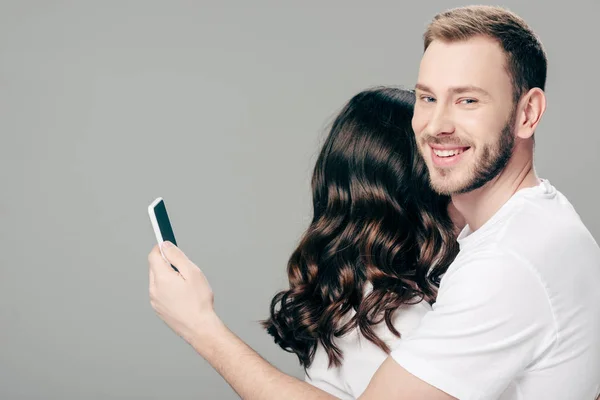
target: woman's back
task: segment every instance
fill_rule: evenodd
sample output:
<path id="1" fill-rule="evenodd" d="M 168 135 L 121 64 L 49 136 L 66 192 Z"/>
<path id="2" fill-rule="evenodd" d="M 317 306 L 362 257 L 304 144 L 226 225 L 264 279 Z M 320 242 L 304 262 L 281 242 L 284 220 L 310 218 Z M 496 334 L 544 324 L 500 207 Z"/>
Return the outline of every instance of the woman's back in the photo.
<path id="1" fill-rule="evenodd" d="M 295 353 L 308 372 L 307 381 L 343 398 L 358 397 L 400 336 L 414 330 L 429 307 L 427 301 L 435 295 L 438 278 L 455 254 L 452 226 L 447 210 L 449 199 L 432 191 L 428 183 L 427 169 L 419 156 L 411 123 L 415 98 L 412 92 L 391 88 L 380 88 L 359 93 L 350 100 L 335 119 L 317 160 L 312 179 L 313 203 L 313 219 L 288 262 L 289 289 L 279 292 L 271 302 L 270 317 L 263 325 L 284 350 Z"/>
<path id="2" fill-rule="evenodd" d="M 372 377 L 388 355 L 380 348 L 360 334 L 359 329 L 355 328 L 342 337 L 336 339 L 336 344 L 343 353 L 342 365 L 329 367 L 329 359 L 327 353 L 322 345 L 318 345 L 311 365 L 306 370 L 305 381 L 343 400 L 357 398 L 364 392 Z M 425 301 L 421 301 L 420 303 L 402 306 L 393 316 L 393 326 L 404 335 L 413 331 L 419 324 L 424 315 L 431 310 L 431 306 Z M 374 327 L 375 332 L 392 350 L 400 339 L 393 334 L 383 322 Z"/>

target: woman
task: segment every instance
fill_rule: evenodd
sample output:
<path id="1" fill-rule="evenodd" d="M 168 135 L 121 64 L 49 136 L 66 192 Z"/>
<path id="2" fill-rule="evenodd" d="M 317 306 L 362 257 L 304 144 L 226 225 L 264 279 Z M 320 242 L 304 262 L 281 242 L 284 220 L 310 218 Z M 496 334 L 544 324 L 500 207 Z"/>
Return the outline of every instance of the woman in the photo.
<path id="1" fill-rule="evenodd" d="M 457 253 L 452 222 L 448 215 L 449 198 L 437 195 L 430 189 L 426 167 L 418 154 L 411 123 L 415 98 L 412 92 L 394 88 L 377 88 L 359 93 L 348 102 L 334 121 L 315 166 L 312 181 L 314 215 L 311 223 L 288 263 L 289 289 L 278 293 L 272 300 L 269 319 L 262 324 L 282 348 L 297 355 L 306 372 L 306 381 L 342 399 L 358 398 L 398 338 L 416 327 L 434 299 L 440 277 Z"/>
<path id="2" fill-rule="evenodd" d="M 414 96 L 411 92 L 392 88 L 377 88 L 360 93 L 350 100 L 335 120 L 316 164 L 312 181 L 314 214 L 312 222 L 289 261 L 288 270 L 290 288 L 276 295 L 272 300 L 270 318 L 263 324 L 282 348 L 296 354 L 307 372 L 305 383 L 278 371 L 225 326 L 214 310 L 214 295 L 205 275 L 180 249 L 167 242 L 153 248 L 149 256 L 149 289 L 151 305 L 164 322 L 195 349 L 236 391 L 241 398 L 299 398 L 323 398 L 323 391 L 342 399 L 355 398 L 360 395 L 398 337 L 414 329 L 433 301 L 440 277 L 458 252 L 448 211 L 449 199 L 435 194 L 429 187 L 427 170 L 417 151 L 411 124 Z"/>

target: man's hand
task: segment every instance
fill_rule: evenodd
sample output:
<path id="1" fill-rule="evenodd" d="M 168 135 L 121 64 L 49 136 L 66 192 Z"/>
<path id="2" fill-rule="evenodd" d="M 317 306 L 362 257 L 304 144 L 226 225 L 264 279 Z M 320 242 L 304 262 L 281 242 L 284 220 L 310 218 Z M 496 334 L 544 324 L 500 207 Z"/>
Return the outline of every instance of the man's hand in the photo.
<path id="1" fill-rule="evenodd" d="M 199 268 L 187 258 L 183 252 L 175 246 L 163 246 L 163 252 L 168 261 L 164 260 L 158 246 L 154 247 L 148 257 L 150 280 L 149 290 L 151 304 L 161 319 L 176 333 L 189 343 L 231 386 L 241 398 L 249 400 L 281 399 L 298 400 L 302 399 L 327 400 L 336 398 L 307 383 L 282 373 L 266 361 L 225 326 L 215 313 L 213 306 L 213 292 L 206 278 Z M 170 264 L 176 267 L 180 272 L 173 270 Z"/>
<path id="2" fill-rule="evenodd" d="M 305 382 L 282 373 L 261 357 L 225 326 L 216 315 L 213 306 L 213 292 L 204 274 L 180 249 L 166 242 L 163 252 L 168 261 L 164 260 L 158 246 L 154 247 L 148 257 L 150 270 L 150 298 L 152 306 L 163 321 L 174 331 L 185 340 L 221 374 L 241 398 L 249 400 L 280 399 L 300 399 L 327 400 L 336 398 Z M 379 369 L 360 399 L 365 400 L 375 399 L 382 400 L 413 399 L 450 400 L 454 398 L 413 376 L 389 357 Z M 180 272 L 173 270 L 170 264 L 174 265 Z"/>
<path id="3" fill-rule="evenodd" d="M 148 257 L 149 265 L 149 292 L 151 305 L 162 320 L 176 333 L 189 343 L 203 334 L 203 330 L 210 329 L 218 319 L 214 311 L 213 302 L 214 298 L 212 290 L 204 274 L 180 249 L 169 242 L 164 242 L 162 247 L 163 253 L 168 262 L 163 259 L 158 245 L 154 246 Z M 180 272 L 174 271 L 169 263 L 175 266 Z"/>

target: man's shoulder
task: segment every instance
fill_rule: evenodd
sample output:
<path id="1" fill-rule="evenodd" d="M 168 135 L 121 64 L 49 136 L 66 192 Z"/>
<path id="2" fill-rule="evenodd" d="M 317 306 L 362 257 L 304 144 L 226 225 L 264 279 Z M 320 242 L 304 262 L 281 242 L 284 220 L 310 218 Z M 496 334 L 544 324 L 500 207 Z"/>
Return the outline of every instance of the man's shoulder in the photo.
<path id="1" fill-rule="evenodd" d="M 588 289 L 600 285 L 600 248 L 570 203 L 558 191 L 551 196 L 524 196 L 513 203 L 511 207 L 477 243 L 462 250 L 448 271 L 446 285 L 460 287 L 462 291 L 479 285 L 478 293 L 510 291 L 513 299 L 527 303 L 527 297 L 532 293 L 525 290 L 521 293 L 509 289 L 515 287 L 511 282 L 526 282 L 522 288 L 536 287 L 540 296 L 546 297 L 553 309 L 572 309 L 582 302 L 598 304 L 600 297 L 595 290 Z"/>
<path id="2" fill-rule="evenodd" d="M 584 253 L 589 255 L 596 254 L 600 249 L 573 206 L 564 195 L 552 187 L 550 191 L 542 193 L 534 193 L 521 196 L 498 221 L 486 243 L 482 243 L 482 248 L 493 247 L 499 252 L 516 256 L 537 269 L 543 265 L 548 265 L 552 260 L 548 255 L 559 254 L 576 258 Z"/>
<path id="3" fill-rule="evenodd" d="M 517 281 L 521 284 L 539 286 L 542 282 L 538 272 L 520 255 L 496 242 L 483 245 L 469 251 L 461 252 L 457 257 L 442 281 L 441 292 L 448 287 L 460 287 L 464 290 L 473 294 L 479 292 L 484 295 L 497 291 L 506 293 L 507 287 L 516 288 L 514 282 Z M 518 291 L 514 296 L 519 297 Z"/>

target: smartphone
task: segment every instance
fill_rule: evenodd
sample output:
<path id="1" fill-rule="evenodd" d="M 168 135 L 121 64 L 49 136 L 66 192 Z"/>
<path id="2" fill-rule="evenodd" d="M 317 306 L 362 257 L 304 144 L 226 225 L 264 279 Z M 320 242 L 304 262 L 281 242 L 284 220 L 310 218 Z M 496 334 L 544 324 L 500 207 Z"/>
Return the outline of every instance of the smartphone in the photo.
<path id="1" fill-rule="evenodd" d="M 164 241 L 169 241 L 175 245 L 177 244 L 166 208 L 164 201 L 161 197 L 158 197 L 149 205 L 148 210 L 149 215 L 156 238 L 157 241 L 160 247 Z M 163 259 L 167 260 L 161 248 L 161 252 Z M 171 266 L 175 271 L 179 272 L 177 268 L 171 264 Z"/>

